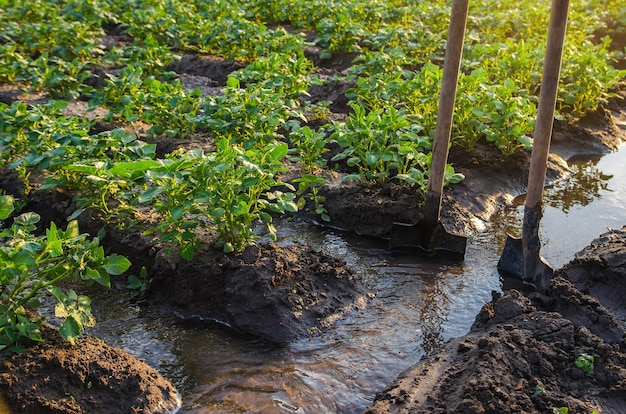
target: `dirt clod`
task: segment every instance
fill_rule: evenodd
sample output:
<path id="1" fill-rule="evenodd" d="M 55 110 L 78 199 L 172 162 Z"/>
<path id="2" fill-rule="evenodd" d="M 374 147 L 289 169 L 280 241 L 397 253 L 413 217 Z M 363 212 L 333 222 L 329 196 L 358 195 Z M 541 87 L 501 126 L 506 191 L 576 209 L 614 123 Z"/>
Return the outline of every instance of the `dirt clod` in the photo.
<path id="1" fill-rule="evenodd" d="M 50 413 L 85 414 L 89 413 L 112 414 L 140 412 L 157 414 L 172 412 L 180 406 L 180 397 L 172 384 L 143 362 L 116 348 L 109 346 L 100 340 L 89 337 L 79 339 L 75 346 L 61 339 L 57 332 L 46 327 L 43 331 L 46 342 L 27 349 L 21 353 L 10 355 L 7 350 L 3 356 L 0 366 L 0 391 L 5 397 L 15 414 L 45 414 Z"/>

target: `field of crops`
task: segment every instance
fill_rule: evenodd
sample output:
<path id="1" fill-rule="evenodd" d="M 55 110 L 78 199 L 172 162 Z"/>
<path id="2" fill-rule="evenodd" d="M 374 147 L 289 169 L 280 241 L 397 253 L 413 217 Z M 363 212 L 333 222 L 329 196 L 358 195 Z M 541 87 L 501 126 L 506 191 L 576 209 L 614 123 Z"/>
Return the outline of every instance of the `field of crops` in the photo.
<path id="1" fill-rule="evenodd" d="M 20 90 L 0 103 L 0 169 L 15 172 L 24 183 L 24 195 L 0 195 L 0 213 L 4 219 L 26 204 L 32 191 L 59 188 L 74 191 L 77 208 L 70 221 L 87 211 L 119 229 L 157 235 L 161 242 L 172 244 L 184 259 L 191 260 L 205 241 L 197 236 L 203 229 L 215 234 L 215 244 L 225 252 L 241 251 L 258 239 L 258 222 L 273 236 L 273 221 L 283 214 L 308 209 L 323 221 L 332 221 L 320 194 L 326 170 L 338 170 L 346 179 L 379 184 L 394 181 L 422 193 L 426 190 L 449 17 L 448 2 L 385 0 L 230 1 L 0 0 L 0 84 L 2 92 Z M 470 150 L 480 141 L 491 143 L 505 156 L 530 149 L 549 15 L 549 2 L 479 0 L 471 3 L 451 145 Z M 58 281 L 70 277 L 110 285 L 109 276 L 123 273 L 130 264 L 120 256 L 105 256 L 96 239 L 88 245 L 73 223 L 64 231 L 54 228 L 39 236 L 33 235 L 37 216 L 26 212 L 0 235 L 1 284 L 6 286 L 0 306 L 0 346 L 19 344 L 26 338 L 38 340 L 34 322 L 22 312 L 45 289 L 59 299 L 59 315 L 66 318 L 62 334 L 70 339 L 92 322 L 88 299 L 54 287 Z M 626 51 L 611 42 L 626 37 L 626 7 L 621 0 L 586 0 L 571 5 L 556 116 L 570 123 L 604 105 L 626 78 L 626 71 L 616 66 Z M 206 58 L 226 76 L 185 72 L 185 62 Z M 335 86 L 344 88 L 343 106 L 316 91 L 327 91 Z M 163 154 L 156 145 L 164 139 L 181 142 L 179 149 Z M 448 166 L 445 183 L 453 184 L 464 178 Z M 145 273 L 130 278 L 131 287 L 145 288 Z M 88 108 L 80 115 L 68 115 L 68 106 Z M 200 78 L 200 88 L 189 87 Z M 50 270 L 41 277 L 38 268 Z"/>

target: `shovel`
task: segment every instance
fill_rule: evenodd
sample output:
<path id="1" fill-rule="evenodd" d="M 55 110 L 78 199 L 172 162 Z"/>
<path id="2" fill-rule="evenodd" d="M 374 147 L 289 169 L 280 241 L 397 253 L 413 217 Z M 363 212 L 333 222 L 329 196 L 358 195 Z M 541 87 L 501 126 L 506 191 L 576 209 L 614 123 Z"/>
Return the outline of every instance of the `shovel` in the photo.
<path id="1" fill-rule="evenodd" d="M 548 286 L 554 270 L 549 266 L 540 254 L 539 223 L 542 216 L 542 203 L 543 189 L 546 177 L 547 162 L 551 138 L 565 33 L 567 22 L 569 0 L 553 0 L 552 2 L 546 50 L 534 137 L 528 181 L 528 188 L 525 205 L 521 239 L 516 239 L 508 235 L 502 254 L 497 266 L 498 271 L 503 274 L 522 278 L 523 282 L 534 286 L 537 290 L 544 292 Z"/>
<path id="2" fill-rule="evenodd" d="M 419 252 L 430 256 L 434 256 L 441 252 L 462 260 L 465 253 L 467 239 L 461 236 L 448 233 L 440 221 L 440 213 L 445 171 L 447 160 L 460 64 L 469 5 L 469 0 L 454 0 L 452 6 L 451 17 L 443 69 L 443 75 L 432 154 L 431 166 L 423 218 L 415 224 L 393 223 L 389 245 L 390 249 L 415 249 Z"/>

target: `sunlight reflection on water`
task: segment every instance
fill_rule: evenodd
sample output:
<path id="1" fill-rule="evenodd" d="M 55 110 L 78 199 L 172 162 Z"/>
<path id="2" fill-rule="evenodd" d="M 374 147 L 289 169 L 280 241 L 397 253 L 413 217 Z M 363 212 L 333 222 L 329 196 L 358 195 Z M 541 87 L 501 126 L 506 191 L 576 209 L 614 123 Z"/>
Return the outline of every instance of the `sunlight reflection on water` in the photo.
<path id="1" fill-rule="evenodd" d="M 544 215 L 540 224 L 540 235 L 542 242 L 542 254 L 553 268 L 559 268 L 571 260 L 574 254 L 582 249 L 598 236 L 610 229 L 618 229 L 626 224 L 626 146 L 622 146 L 619 151 L 590 159 L 580 159 L 569 164 L 573 172 L 571 176 L 546 189 L 544 197 Z M 502 216 L 493 219 L 508 224 L 507 230 L 517 237 L 520 237 L 524 198 L 519 196 L 514 207 L 500 212 Z"/>

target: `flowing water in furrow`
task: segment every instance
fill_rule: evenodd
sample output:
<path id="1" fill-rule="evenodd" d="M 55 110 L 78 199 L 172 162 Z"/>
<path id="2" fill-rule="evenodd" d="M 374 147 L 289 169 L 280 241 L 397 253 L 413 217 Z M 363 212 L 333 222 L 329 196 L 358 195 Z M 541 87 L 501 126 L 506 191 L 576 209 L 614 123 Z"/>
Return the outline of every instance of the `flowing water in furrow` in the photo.
<path id="1" fill-rule="evenodd" d="M 253 338 L 243 338 L 218 325 L 190 326 L 178 323 L 174 318 L 140 307 L 128 307 L 128 299 L 123 293 L 107 291 L 93 296 L 98 325 L 89 332 L 142 359 L 157 369 L 177 386 L 183 397 L 182 413 L 227 413 L 250 412 L 279 413 L 358 413 L 370 404 L 376 391 L 388 384 L 403 370 L 417 362 L 424 354 L 449 338 L 466 334 L 482 305 L 491 299 L 491 291 L 502 291 L 502 282 L 495 268 L 508 231 L 519 237 L 523 208 L 523 197 L 516 205 L 498 212 L 485 231 L 469 240 L 466 256 L 462 263 L 449 263 L 408 256 L 391 256 L 383 243 L 333 231 L 324 231 L 304 224 L 290 223 L 279 227 L 280 243 L 285 245 L 295 241 L 309 243 L 345 260 L 361 274 L 365 283 L 377 296 L 366 309 L 350 314 L 321 336 L 295 342 L 286 347 L 271 346 Z M 621 228 L 626 222 L 626 150 L 624 146 L 620 151 L 598 159 L 582 160 L 572 165 L 575 174 L 546 190 L 544 218 L 541 223 L 542 253 L 554 268 L 562 266 L 593 239 L 610 228 Z"/>

